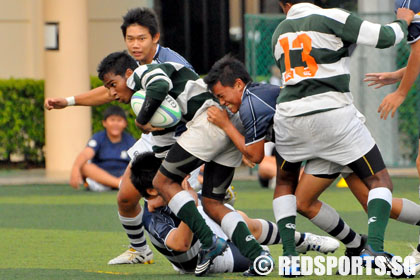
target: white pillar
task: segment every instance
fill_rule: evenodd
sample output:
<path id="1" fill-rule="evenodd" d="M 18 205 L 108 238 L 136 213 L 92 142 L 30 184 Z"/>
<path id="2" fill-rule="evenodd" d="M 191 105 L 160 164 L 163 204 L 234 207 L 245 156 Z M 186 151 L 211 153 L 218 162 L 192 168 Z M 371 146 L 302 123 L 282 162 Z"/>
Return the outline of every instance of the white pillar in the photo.
<path id="1" fill-rule="evenodd" d="M 59 22 L 59 50 L 45 50 L 44 66 L 45 70 L 45 97 L 65 97 L 75 95 L 89 90 L 88 55 L 88 23 L 87 0 L 44 0 L 44 22 Z M 47 176 L 68 177 L 73 162 L 78 153 L 84 148 L 91 133 L 91 111 L 89 107 L 71 107 L 61 110 L 46 111 L 45 116 L 46 150 L 45 148 Z"/>

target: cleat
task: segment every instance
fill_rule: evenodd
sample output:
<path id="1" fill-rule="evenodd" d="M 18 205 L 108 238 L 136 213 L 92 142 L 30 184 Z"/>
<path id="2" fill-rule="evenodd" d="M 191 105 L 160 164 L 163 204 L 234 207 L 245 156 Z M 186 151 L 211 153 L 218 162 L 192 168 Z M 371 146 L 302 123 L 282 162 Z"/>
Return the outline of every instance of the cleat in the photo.
<path id="1" fill-rule="evenodd" d="M 208 249 L 206 249 L 200 248 L 200 250 L 198 254 L 198 258 L 197 265 L 195 271 L 195 276 L 199 277 L 204 275 L 208 272 L 213 261 L 216 257 L 223 254 L 227 248 L 227 242 L 223 239 L 214 235 L 213 236 L 213 242 L 212 246 Z"/>
<path id="2" fill-rule="evenodd" d="M 236 199 L 236 192 L 234 190 L 234 186 L 230 186 L 226 189 L 226 193 L 223 202 L 225 204 L 231 204 L 229 205 L 234 206 L 234 203 Z"/>
<path id="3" fill-rule="evenodd" d="M 251 266 L 243 274 L 243 276 L 249 277 L 260 276 L 265 276 L 267 275 L 273 270 L 274 266 L 274 261 L 269 251 L 264 249 L 260 254 L 260 256 L 256 258 Z M 260 268 L 260 271 L 259 271 L 254 268 Z"/>
<path id="4" fill-rule="evenodd" d="M 113 259 L 111 259 L 108 263 L 108 265 L 129 264 L 153 264 L 154 262 L 153 257 L 153 253 L 150 248 L 146 244 L 146 249 L 142 251 L 138 251 L 132 248 L 129 249 L 117 257 Z"/>
<path id="5" fill-rule="evenodd" d="M 407 256 L 412 257 L 413 257 L 415 261 L 412 268 L 415 275 L 420 275 L 420 252 L 416 250 L 413 246 L 413 251 Z"/>
<path id="6" fill-rule="evenodd" d="M 349 258 L 353 256 L 359 256 L 361 252 L 362 252 L 366 245 L 367 241 L 367 235 L 362 234 L 361 237 L 361 245 L 360 243 L 359 247 L 353 248 L 346 248 L 345 252 L 345 256 L 349 257 Z"/>
<path id="7" fill-rule="evenodd" d="M 311 233 L 304 233 L 305 237 L 304 236 L 304 241 L 298 246 L 296 246 L 296 252 L 306 254 L 307 251 L 317 251 L 325 254 L 330 253 L 334 253 L 335 250 L 340 246 L 339 242 L 335 239 L 330 237 L 316 235 Z"/>
<path id="8" fill-rule="evenodd" d="M 359 246 L 355 248 L 346 248 L 345 252 L 345 256 L 351 259 L 351 257 L 360 256 L 361 253 L 365 247 L 367 243 L 367 235 L 361 234 L 361 242 Z M 337 269 L 336 275 L 340 275 L 340 273 Z"/>
<path id="9" fill-rule="evenodd" d="M 372 268 L 377 268 L 376 263 L 375 265 L 375 260 L 378 261 L 376 258 L 381 258 L 381 260 L 380 260 L 384 265 L 388 274 L 389 275 L 394 278 L 411 278 L 415 276 L 413 275 L 406 275 L 403 270 L 402 273 L 398 274 L 394 274 L 396 270 L 396 269 L 394 265 L 391 260 L 395 256 L 387 252 L 381 251 L 383 252 L 378 252 L 373 250 L 370 245 L 368 245 L 361 251 L 360 256 L 363 260 L 363 265 L 367 264 L 365 258 L 368 257 L 372 257 L 375 259 L 373 260 L 368 260 L 372 262 Z M 402 263 L 401 265 L 400 263 L 401 267 L 403 267 Z"/>

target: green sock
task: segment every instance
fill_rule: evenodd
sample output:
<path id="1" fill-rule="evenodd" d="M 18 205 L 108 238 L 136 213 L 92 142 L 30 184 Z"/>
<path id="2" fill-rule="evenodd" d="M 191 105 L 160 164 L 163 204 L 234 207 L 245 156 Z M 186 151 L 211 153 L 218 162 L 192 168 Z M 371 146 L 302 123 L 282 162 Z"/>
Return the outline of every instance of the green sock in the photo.
<path id="1" fill-rule="evenodd" d="M 283 248 L 283 256 L 289 256 L 287 255 L 296 256 L 299 254 L 296 252 L 295 237 L 295 230 L 296 226 L 295 224 L 296 216 L 290 216 L 280 219 L 277 223 L 279 232 L 282 240 Z"/>
<path id="2" fill-rule="evenodd" d="M 201 243 L 203 248 L 206 249 L 211 247 L 213 242 L 212 238 L 214 234 L 198 211 L 194 201 L 189 201 L 183 205 L 177 213 L 177 217 L 181 219 L 182 221 L 186 223 L 193 232 L 197 236 Z"/>
<path id="3" fill-rule="evenodd" d="M 377 198 L 369 201 L 368 206 L 368 237 L 367 242 L 373 250 L 382 252 L 384 249 L 383 242 L 384 244 L 384 236 L 390 213 L 391 205 L 384 199 Z"/>
<path id="4" fill-rule="evenodd" d="M 232 242 L 236 245 L 242 255 L 252 260 L 256 259 L 260 254 L 262 250 L 261 245 L 256 241 L 254 236 L 252 235 L 247 226 L 244 222 L 238 222 L 235 228 L 231 237 Z"/>

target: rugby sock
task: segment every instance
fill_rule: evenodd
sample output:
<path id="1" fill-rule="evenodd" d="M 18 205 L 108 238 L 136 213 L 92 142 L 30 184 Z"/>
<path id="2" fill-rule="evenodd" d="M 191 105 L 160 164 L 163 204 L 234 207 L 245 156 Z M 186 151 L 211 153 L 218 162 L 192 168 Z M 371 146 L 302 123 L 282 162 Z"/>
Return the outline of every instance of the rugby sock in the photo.
<path id="1" fill-rule="evenodd" d="M 147 247 L 146 240 L 144 234 L 144 227 L 142 223 L 143 212 L 143 208 L 140 213 L 135 217 L 131 218 L 122 216 L 119 212 L 118 214 L 119 218 L 124 229 L 128 237 L 130 242 L 130 246 L 134 249 L 138 251 L 142 251 L 146 249 Z"/>
<path id="2" fill-rule="evenodd" d="M 281 238 L 276 224 L 270 221 L 265 220 L 261 219 L 257 219 L 261 224 L 261 233 L 257 240 L 260 244 L 265 245 L 281 244 Z M 296 232 L 295 233 L 295 243 L 297 246 L 301 244 L 304 240 L 304 233 Z"/>
<path id="3" fill-rule="evenodd" d="M 392 195 L 391 191 L 387 188 L 383 187 L 378 187 L 380 188 L 375 188 L 369 191 L 367 206 L 368 210 L 368 237 L 367 242 L 373 250 L 380 252 L 384 250 L 383 244 L 384 240 L 385 231 L 388 221 L 392 204 Z"/>
<path id="4" fill-rule="evenodd" d="M 420 205 L 417 204 L 407 199 L 403 198 L 402 199 L 402 208 L 397 220 L 402 222 L 414 225 L 416 225 L 420 226 Z"/>
<path id="5" fill-rule="evenodd" d="M 225 215 L 221 221 L 221 225 L 222 229 L 239 250 L 242 255 L 248 258 L 252 261 L 258 257 L 263 249 L 249 230 L 242 216 L 236 211 L 232 211 Z"/>
<path id="6" fill-rule="evenodd" d="M 327 204 L 321 201 L 322 205 L 317 215 L 311 219 L 312 224 L 313 223 L 321 229 L 328 233 L 332 236 L 339 240 L 348 248 L 355 248 L 361 245 L 361 236 L 355 232 L 344 222 L 336 211 L 336 210 Z"/>
<path id="7" fill-rule="evenodd" d="M 278 227 L 279 232 L 282 240 L 283 248 L 283 256 L 297 256 L 295 241 L 294 239 L 296 226 L 295 224 L 296 216 L 296 197 L 291 194 L 289 195 L 284 195 L 274 199 L 273 202 L 273 208 L 275 217 Z"/>
<path id="8" fill-rule="evenodd" d="M 183 190 L 174 195 L 170 201 L 169 201 L 168 205 L 174 214 L 189 226 L 189 227 L 197 236 L 201 243 L 203 248 L 206 249 L 211 247 L 213 242 L 212 238 L 214 234 L 198 211 L 193 198 L 187 191 Z"/>

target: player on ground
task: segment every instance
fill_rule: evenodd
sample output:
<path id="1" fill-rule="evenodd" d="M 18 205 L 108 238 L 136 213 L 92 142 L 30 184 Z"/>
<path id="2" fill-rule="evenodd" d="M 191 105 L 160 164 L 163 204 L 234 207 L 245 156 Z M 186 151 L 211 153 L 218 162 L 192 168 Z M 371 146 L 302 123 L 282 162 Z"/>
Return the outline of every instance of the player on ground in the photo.
<path id="1" fill-rule="evenodd" d="M 152 243 L 156 249 L 166 257 L 173 265 L 174 269 L 183 273 L 190 273 L 194 271 L 198 256 L 198 248 L 201 244 L 186 224 L 174 215 L 163 199 L 153 187 L 152 180 L 161 163 L 152 153 L 145 153 L 137 156 L 134 160 L 131 167 L 131 178 L 135 186 L 146 200 L 143 221 Z M 229 246 L 225 254 L 216 258 L 210 269 L 209 273 L 240 272 L 244 272 L 251 264 L 250 260 L 241 255 L 238 248 L 231 242 L 228 242 Z M 252 233 L 260 244 L 265 245 L 279 244 L 281 241 L 276 224 L 269 221 L 261 219 L 251 219 L 245 213 L 238 211 L 246 222 Z M 296 232 L 295 239 L 296 244 L 299 251 L 305 253 L 309 250 L 314 250 L 326 253 L 335 251 L 339 245 L 337 241 L 328 237 L 319 236 L 309 233 L 304 233 Z M 220 226 L 205 213 L 202 206 L 198 205 L 199 211 L 213 231 L 227 239 L 227 237 Z M 200 204 L 195 193 L 188 184 L 183 184 L 183 189 L 188 191 L 194 198 L 196 203 Z"/>
<path id="2" fill-rule="evenodd" d="M 174 62 L 182 64 L 191 69 L 192 67 L 181 55 L 168 48 L 162 47 L 159 43 L 160 34 L 157 17 L 153 11 L 147 8 L 135 8 L 129 10 L 123 18 L 123 23 L 121 29 L 128 52 L 135 59 L 139 65 L 154 63 Z M 153 262 L 153 253 L 146 243 L 142 221 L 142 210 L 139 203 L 141 196 L 131 183 L 129 179 L 129 168 L 127 168 L 120 183 L 117 199 L 118 205 L 118 215 L 124 229 L 130 241 L 130 248 L 125 252 L 119 256 L 109 261 L 109 264 L 121 264 L 144 263 Z M 107 89 L 102 86 L 75 96 L 64 98 L 48 98 L 45 100 L 44 107 L 49 110 L 54 109 L 61 109 L 71 105 L 90 106 L 101 105 L 114 101 L 114 97 L 110 95 Z M 151 135 L 143 134 L 139 141 L 135 144 L 139 152 L 152 151 Z"/>
<path id="3" fill-rule="evenodd" d="M 273 36 L 272 47 L 276 62 L 281 71 L 285 87 L 278 99 L 274 120 L 276 149 L 279 155 L 278 160 L 277 184 L 273 204 L 276 219 L 285 244 L 294 231 L 294 227 L 285 227 L 290 224 L 295 224 L 296 212 L 296 203 L 295 190 L 298 185 L 298 174 L 301 161 L 320 158 L 342 165 L 348 165 L 363 181 L 370 188 L 367 206 L 368 210 L 368 238 L 366 248 L 361 252 L 361 256 L 384 256 L 390 259 L 390 254 L 386 253 L 383 248 L 384 234 L 388 220 L 392 201 L 392 183 L 378 148 L 366 127 L 357 116 L 357 111 L 352 104 L 352 98 L 349 89 L 350 72 L 348 68 L 350 46 L 354 44 L 363 44 L 379 48 L 390 47 L 401 41 L 407 31 L 407 26 L 413 18 L 413 13 L 407 9 L 399 9 L 397 13 L 398 20 L 388 25 L 378 25 L 365 21 L 354 15 L 343 10 L 335 9 L 324 9 L 312 4 L 314 1 L 290 0 L 280 0 L 280 5 L 286 15 L 286 19 L 279 24 Z M 324 190 L 312 190 L 305 195 L 305 200 L 310 200 Z M 295 255 L 294 244 L 288 243 L 286 254 Z"/>

